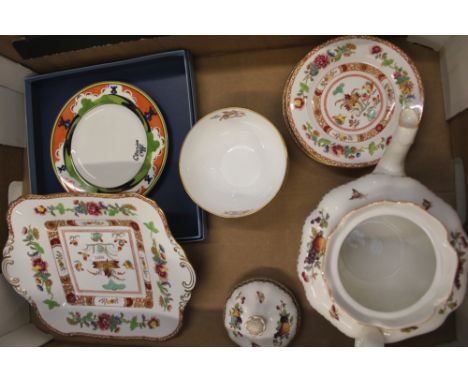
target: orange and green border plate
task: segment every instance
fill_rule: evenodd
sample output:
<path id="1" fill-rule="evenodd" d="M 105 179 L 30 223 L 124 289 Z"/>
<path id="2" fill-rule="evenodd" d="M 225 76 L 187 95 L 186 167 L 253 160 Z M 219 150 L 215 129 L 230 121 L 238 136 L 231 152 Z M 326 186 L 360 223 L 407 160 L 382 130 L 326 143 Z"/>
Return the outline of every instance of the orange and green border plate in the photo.
<path id="1" fill-rule="evenodd" d="M 73 192 L 91 192 L 104 193 L 135 192 L 141 194 L 146 194 L 155 186 L 164 168 L 168 152 L 168 135 L 166 125 L 161 112 L 155 102 L 143 91 L 127 83 L 116 81 L 105 81 L 90 85 L 75 93 L 65 104 L 55 120 L 51 136 L 50 147 L 51 164 L 59 181 L 66 191 Z M 144 126 L 147 138 L 147 151 L 142 165 L 137 174 L 127 182 L 119 186 L 111 188 L 100 187 L 92 184 L 82 177 L 74 166 L 70 151 L 71 141 L 74 130 L 82 116 L 93 108 L 105 104 L 116 104 L 128 108 L 137 115 Z"/>

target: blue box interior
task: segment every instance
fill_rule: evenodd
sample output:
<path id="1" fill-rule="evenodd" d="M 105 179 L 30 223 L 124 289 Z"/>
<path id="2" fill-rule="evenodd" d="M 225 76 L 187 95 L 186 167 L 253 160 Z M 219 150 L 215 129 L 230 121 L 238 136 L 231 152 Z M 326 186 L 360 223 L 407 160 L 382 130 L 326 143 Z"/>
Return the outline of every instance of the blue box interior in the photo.
<path id="1" fill-rule="evenodd" d="M 38 194 L 50 194 L 64 191 L 54 173 L 50 158 L 50 139 L 54 121 L 66 101 L 82 88 L 96 82 L 105 81 L 120 81 L 132 84 L 146 92 L 159 106 L 167 124 L 169 139 L 169 153 L 164 171 L 154 188 L 146 196 L 156 201 L 166 214 L 171 230 L 176 240 L 183 242 L 204 240 L 204 212 L 194 204 L 185 192 L 181 183 L 178 168 L 180 149 L 185 136 L 196 120 L 192 70 L 189 55 L 184 51 L 174 51 L 127 60 L 42 75 L 32 76 L 26 79 L 26 98 L 29 160 L 31 192 Z"/>

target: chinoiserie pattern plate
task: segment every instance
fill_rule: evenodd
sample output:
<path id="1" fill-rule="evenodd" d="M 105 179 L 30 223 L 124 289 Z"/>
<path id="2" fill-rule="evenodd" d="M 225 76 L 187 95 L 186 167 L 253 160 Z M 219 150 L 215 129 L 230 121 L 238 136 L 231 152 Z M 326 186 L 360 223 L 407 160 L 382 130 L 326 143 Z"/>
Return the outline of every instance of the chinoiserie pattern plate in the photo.
<path id="1" fill-rule="evenodd" d="M 225 305 L 224 322 L 225 327 L 231 340 L 240 346 L 272 346 L 276 347 L 287 346 L 294 338 L 298 330 L 300 315 L 298 304 L 293 294 L 282 285 L 274 281 L 265 279 L 252 279 L 244 282 L 236 287 L 227 300 Z"/>
<path id="2" fill-rule="evenodd" d="M 57 178 L 66 190 L 72 192 L 100 192 L 104 193 L 135 192 L 145 195 L 155 185 L 163 170 L 168 152 L 168 137 L 165 122 L 159 109 L 152 99 L 141 90 L 129 84 L 118 82 L 103 82 L 88 86 L 78 92 L 64 105 L 55 122 L 51 137 L 51 160 Z"/>
<path id="3" fill-rule="evenodd" d="M 184 252 L 171 235 L 164 214 L 155 203 L 136 193 L 114 195 L 82 194 L 59 194 L 47 196 L 30 195 L 19 199 L 11 204 L 8 213 L 9 239 L 4 251 L 2 266 L 3 274 L 9 283 L 34 307 L 43 323 L 53 332 L 63 335 L 80 335 L 105 338 L 138 338 L 152 340 L 163 340 L 174 336 L 181 326 L 183 310 L 190 298 L 195 282 L 195 273 Z"/>
<path id="4" fill-rule="evenodd" d="M 410 58 L 397 47 L 386 41 L 372 37 L 341 37 L 327 42 L 312 50 L 297 64 L 286 85 L 283 98 L 283 112 L 291 133 L 298 144 L 311 158 L 328 165 L 343 167 L 363 167 L 373 165 L 379 160 L 388 144 L 397 125 L 400 112 L 405 107 L 416 109 L 421 117 L 423 109 L 423 88 L 419 73 Z"/>

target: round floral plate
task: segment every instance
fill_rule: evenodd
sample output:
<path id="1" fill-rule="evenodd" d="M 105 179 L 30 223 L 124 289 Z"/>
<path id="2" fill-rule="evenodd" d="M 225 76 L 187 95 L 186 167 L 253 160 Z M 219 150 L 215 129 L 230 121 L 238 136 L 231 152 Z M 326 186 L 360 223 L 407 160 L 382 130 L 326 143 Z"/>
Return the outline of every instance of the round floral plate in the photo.
<path id="1" fill-rule="evenodd" d="M 230 338 L 237 344 L 241 346 L 287 346 L 296 335 L 299 323 L 299 308 L 296 300 L 290 291 L 280 284 L 274 281 L 263 279 L 252 279 L 244 282 L 236 287 L 227 300 L 224 315 L 224 324 Z"/>
<path id="2" fill-rule="evenodd" d="M 283 111 L 293 137 L 302 149 L 312 158 L 325 164 L 341 167 L 363 167 L 373 165 L 380 159 L 396 128 L 401 109 L 407 107 L 416 109 L 421 117 L 423 109 L 423 88 L 420 76 L 414 64 L 405 53 L 389 42 L 373 37 L 341 37 L 326 42 L 312 50 L 300 61 L 292 73 L 286 85 L 283 98 Z"/>
<path id="3" fill-rule="evenodd" d="M 9 231 L 9 238 L 5 248 L 2 264 L 3 276 L 33 307 L 43 325 L 53 333 L 67 336 L 78 335 L 100 338 L 135 338 L 161 341 L 176 335 L 182 324 L 183 311 L 190 298 L 195 282 L 195 273 L 183 250 L 171 235 L 164 214 L 154 202 L 136 193 L 114 195 L 71 193 L 44 196 L 30 195 L 21 198 L 11 204 L 7 215 Z"/>
<path id="4" fill-rule="evenodd" d="M 56 119 L 51 136 L 51 160 L 57 178 L 66 190 L 72 192 L 91 192 L 114 193 L 127 191 L 145 194 L 155 185 L 161 174 L 166 161 L 168 146 L 167 130 L 163 117 L 156 104 L 144 92 L 129 84 L 118 82 L 101 82 L 89 86 L 76 93 L 64 106 Z"/>

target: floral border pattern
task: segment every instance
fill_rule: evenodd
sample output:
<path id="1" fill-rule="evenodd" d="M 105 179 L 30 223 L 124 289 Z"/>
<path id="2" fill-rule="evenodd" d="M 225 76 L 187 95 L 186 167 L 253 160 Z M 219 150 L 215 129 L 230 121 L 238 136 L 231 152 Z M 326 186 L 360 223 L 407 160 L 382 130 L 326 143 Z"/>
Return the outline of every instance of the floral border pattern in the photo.
<path id="1" fill-rule="evenodd" d="M 460 301 L 457 301 L 455 295 L 455 291 L 461 289 L 461 277 L 464 271 L 464 267 L 466 260 L 465 256 L 468 246 L 468 242 L 464 235 L 460 232 L 450 232 L 450 243 L 455 250 L 458 257 L 458 265 L 456 271 L 454 282 L 454 288 L 448 299 L 445 303 L 439 310 L 439 314 L 444 314 L 448 308 L 452 311 L 459 305 Z"/>
<path id="2" fill-rule="evenodd" d="M 155 271 L 159 279 L 157 283 L 158 288 L 161 294 L 159 299 L 159 303 L 162 308 L 167 311 L 172 311 L 172 303 L 173 299 L 170 292 L 171 285 L 168 280 L 168 276 L 167 259 L 165 249 L 162 245 L 157 243 L 154 235 L 159 232 L 152 221 L 147 223 L 144 223 L 144 225 L 150 232 L 152 240 L 151 252 L 153 256 L 152 258 L 155 263 Z"/>
<path id="3" fill-rule="evenodd" d="M 34 208 L 35 213 L 41 215 L 49 214 L 53 216 L 62 215 L 68 212 L 73 212 L 77 216 L 83 215 L 88 216 L 116 216 L 119 212 L 126 216 L 132 216 L 136 215 L 136 207 L 131 204 L 127 204 L 119 205 L 118 203 L 110 204 L 106 204 L 102 202 L 86 202 L 77 200 L 73 200 L 73 208 L 66 207 L 63 203 L 48 206 L 40 205 Z"/>
<path id="4" fill-rule="evenodd" d="M 7 245 L 4 251 L 4 258 L 1 265 L 6 281 L 24 298 L 30 303 L 36 317 L 41 326 L 51 333 L 62 336 L 82 336 L 97 339 L 113 339 L 117 337 L 109 333 L 94 332 L 86 328 L 69 329 L 60 324 L 55 324 L 49 320 L 50 314 L 45 310 L 34 292 L 35 288 L 24 289 L 24 283 L 17 277 L 12 276 L 11 272 L 19 268 L 16 260 L 20 260 L 26 250 L 18 251 L 17 246 L 13 247 L 15 237 L 21 238 L 21 231 L 24 223 L 20 225 L 13 217 L 19 215 L 14 212 L 21 206 L 23 208 L 31 202 L 35 205 L 30 208 L 33 213 L 34 206 L 55 204 L 60 201 L 67 205 L 77 197 L 85 200 L 102 199 L 106 204 L 107 200 L 111 200 L 112 206 L 115 201 L 129 202 L 138 206 L 138 211 L 145 206 L 144 211 L 149 210 L 161 224 L 163 236 L 170 242 L 169 255 L 176 256 L 174 264 L 189 278 L 181 280 L 177 285 L 177 291 L 181 293 L 179 300 L 178 309 L 173 309 L 172 313 L 165 314 L 173 324 L 168 331 L 166 327 L 167 320 L 161 320 L 161 329 L 154 334 L 143 332 L 139 334 L 118 334 L 118 338 L 124 340 L 132 339 L 157 342 L 166 341 L 179 333 L 183 323 L 183 313 L 190 299 L 192 291 L 196 283 L 196 274 L 183 249 L 176 241 L 172 235 L 166 218 L 163 211 L 159 207 L 156 202 L 136 193 L 107 194 L 89 193 L 66 193 L 65 192 L 47 195 L 35 195 L 29 194 L 20 197 L 9 205 L 6 216 L 9 233 Z M 57 309 L 57 313 L 65 324 L 67 312 L 62 309 Z"/>
<path id="5" fill-rule="evenodd" d="M 375 45 L 370 48 L 370 52 L 381 64 L 381 66 L 388 67 L 394 70 L 393 77 L 401 93 L 399 97 L 399 103 L 404 107 L 410 105 L 416 98 L 414 94 L 414 84 L 411 80 L 407 71 L 402 68 L 403 67 L 397 65 L 394 59 L 389 57 L 388 53 L 383 51 L 382 47 L 379 45 Z"/>
<path id="6" fill-rule="evenodd" d="M 42 301 L 51 310 L 54 308 L 61 306 L 54 298 L 52 291 L 53 282 L 51 278 L 51 275 L 48 271 L 49 264 L 43 260 L 42 256 L 44 253 L 44 249 L 39 243 L 39 230 L 30 226 L 27 227 L 23 227 L 22 232 L 24 236 L 23 241 L 30 250 L 26 253 L 31 259 L 32 265 L 32 269 L 35 273 L 34 274 L 36 285 L 39 291 L 47 293 L 48 298 Z"/>
<path id="7" fill-rule="evenodd" d="M 464 235 L 460 232 L 450 232 L 450 243 L 455 250 L 457 254 L 459 260 L 455 278 L 454 284 L 457 290 L 461 288 L 461 282 L 460 278 L 463 273 L 464 269 L 464 264 L 466 261 L 465 257 L 466 251 L 468 247 L 468 243 Z"/>
<path id="8" fill-rule="evenodd" d="M 335 143 L 330 139 L 322 137 L 320 132 L 313 128 L 309 121 L 303 125 L 303 129 L 306 133 L 307 138 L 317 147 L 322 148 L 324 153 L 332 153 L 337 157 L 343 157 L 350 160 L 358 158 L 364 153 L 369 153 L 371 156 L 378 151 L 383 151 L 391 142 L 392 136 L 385 137 L 381 137 L 380 140 L 371 141 L 367 146 L 358 147 L 353 145 Z"/>
<path id="9" fill-rule="evenodd" d="M 390 79 L 385 76 L 380 70 L 373 66 L 363 63 L 346 63 L 332 69 L 323 77 L 313 92 L 313 97 L 312 101 L 315 119 L 321 130 L 338 141 L 343 142 L 358 142 L 368 141 L 375 136 L 381 133 L 387 126 L 394 112 L 394 101 L 395 97 Z M 382 88 L 382 92 L 386 94 L 386 100 L 385 111 L 378 123 L 374 120 L 371 124 L 376 124 L 372 129 L 356 135 L 352 135 L 342 131 L 338 126 L 338 131 L 334 130 L 341 121 L 334 120 L 335 126 L 330 125 L 326 120 L 322 111 L 321 98 L 325 96 L 330 90 L 326 91 L 327 84 L 343 73 L 348 78 L 351 71 L 357 71 L 373 77 L 372 82 L 379 83 Z M 355 93 L 355 98 L 348 93 L 341 101 L 346 104 L 345 109 L 351 108 L 355 100 L 358 104 L 361 97 L 361 93 Z M 341 86 L 345 86 L 344 81 L 332 92 L 338 94 L 343 93 Z M 333 118 L 328 115 L 330 122 Z"/>
<path id="10" fill-rule="evenodd" d="M 330 215 L 321 209 L 316 217 L 312 218 L 310 222 L 312 224 L 310 236 L 310 240 L 307 244 L 307 255 L 304 260 L 303 270 L 301 276 L 304 282 L 307 283 L 317 278 L 321 266 L 322 260 L 326 250 L 327 240 L 324 236 L 324 230 L 328 228 L 328 223 Z M 450 243 L 456 252 L 458 259 L 458 265 L 456 271 L 452 292 L 448 298 L 438 311 L 439 314 L 445 314 L 449 308 L 451 312 L 456 309 L 460 302 L 456 300 L 455 291 L 462 289 L 461 278 L 464 272 L 464 266 L 467 260 L 465 257 L 468 250 L 468 241 L 461 231 L 450 232 Z M 366 195 L 353 188 L 351 196 L 348 200 L 361 199 L 366 198 Z M 339 320 L 338 310 L 335 304 L 332 304 L 328 314 L 334 319 Z M 425 211 L 432 207 L 432 202 L 424 198 L 421 206 Z M 408 328 L 403 328 L 400 332 L 408 333 L 419 328 L 415 326 Z"/>
<path id="11" fill-rule="evenodd" d="M 323 154 L 321 150 L 316 150 L 313 143 L 309 142 L 302 129 L 308 118 L 301 121 L 299 125 L 294 112 L 295 109 L 302 109 L 305 104 L 304 99 L 297 99 L 297 94 L 305 91 L 300 85 L 302 73 L 307 71 L 306 67 L 320 54 L 324 54 L 327 50 L 350 43 L 355 43 L 357 46 L 356 53 L 361 47 L 356 41 L 362 41 L 365 46 L 363 52 L 376 44 L 395 52 L 395 56 L 400 60 L 407 71 L 411 76 L 411 80 L 414 84 L 414 95 L 417 97 L 413 103 L 422 113 L 424 98 L 424 91 L 419 73 L 411 59 L 399 48 L 393 44 L 385 40 L 376 37 L 360 36 L 343 36 L 326 41 L 310 51 L 296 66 L 292 72 L 288 80 L 284 90 L 283 101 L 283 114 L 288 123 L 288 127 L 296 142 L 308 156 L 320 162 L 331 166 L 356 168 L 369 166 L 375 164 L 378 159 L 381 155 L 374 154 L 373 158 L 362 154 L 360 160 L 348 160 L 342 156 L 340 158 L 333 155 L 333 151 L 329 154 Z M 386 67 L 390 72 L 388 77 L 392 84 L 395 80 L 392 75 L 391 70 Z M 379 142 L 375 142 L 371 149 L 375 148 Z M 375 60 L 374 56 L 370 55 L 371 60 Z M 405 82 L 403 76 L 399 81 Z M 374 65 L 379 66 L 378 60 Z M 339 67 L 339 63 L 335 65 Z M 338 151 L 340 154 L 340 147 Z"/>
<path id="12" fill-rule="evenodd" d="M 305 101 L 308 97 L 307 94 L 310 90 L 310 84 L 323 68 L 324 70 L 330 63 L 334 63 L 340 61 L 342 57 L 348 57 L 355 53 L 356 45 L 352 43 L 347 43 L 336 47 L 336 48 L 327 50 L 326 54 L 318 54 L 315 59 L 307 65 L 304 71 L 304 75 L 299 84 L 299 90 L 296 94 L 296 97 L 293 104 L 296 109 L 300 109 L 305 105 Z"/>
<path id="13" fill-rule="evenodd" d="M 321 133 L 313 127 L 311 123 L 308 121 L 301 126 L 306 133 L 306 137 L 317 147 L 322 148 L 325 154 L 332 153 L 337 157 L 342 157 L 348 160 L 352 160 L 360 157 L 363 153 L 367 153 L 372 156 L 378 151 L 383 151 L 391 140 L 391 136 L 386 138 L 382 137 L 378 140 L 371 141 L 367 146 L 359 147 L 354 145 L 334 143 L 331 139 L 321 137 Z M 294 101 L 294 108 L 301 109 L 305 104 L 307 97 L 306 93 L 310 91 L 310 83 L 319 72 L 320 70 L 325 68 L 331 63 L 339 61 L 343 56 L 348 57 L 355 53 L 356 45 L 351 43 L 347 43 L 333 49 L 329 49 L 326 54 L 321 54 L 317 55 L 313 62 L 308 64 L 304 73 L 306 73 L 299 84 L 300 89 L 296 94 Z M 407 72 L 400 68 L 396 68 L 401 70 L 399 73 L 405 73 L 400 86 L 408 86 L 403 84 L 407 84 Z M 378 125 L 377 132 L 383 131 L 384 125 Z"/>
<path id="14" fill-rule="evenodd" d="M 35 213 L 42 215 L 49 214 L 53 216 L 65 214 L 67 212 L 71 212 L 78 216 L 82 215 L 89 216 L 115 216 L 120 213 L 126 216 L 132 216 L 136 215 L 136 207 L 129 203 L 121 205 L 117 203 L 111 204 L 106 204 L 102 202 L 87 202 L 74 200 L 72 208 L 67 207 L 62 203 L 48 206 L 40 205 L 34 208 Z M 173 298 L 169 290 L 172 287 L 168 280 L 168 274 L 167 261 L 165 249 L 162 245 L 157 243 L 154 237 L 159 231 L 155 226 L 154 222 L 143 223 L 150 232 L 152 240 L 151 250 L 155 264 L 155 271 L 159 279 L 156 283 L 161 294 L 159 299 L 159 303 L 162 308 L 167 311 L 171 311 Z"/>
<path id="15" fill-rule="evenodd" d="M 143 314 L 139 317 L 135 315 L 130 319 L 125 318 L 124 313 L 112 314 L 105 313 L 97 314 L 90 312 L 82 316 L 79 312 L 69 312 L 69 315 L 66 319 L 68 323 L 73 326 L 79 325 L 81 328 L 85 327 L 90 328 L 93 330 L 108 331 L 112 333 L 119 333 L 122 325 L 127 325 L 132 332 L 136 329 L 145 329 L 143 328 L 155 329 L 160 326 L 160 320 L 154 316 L 148 319 Z"/>

